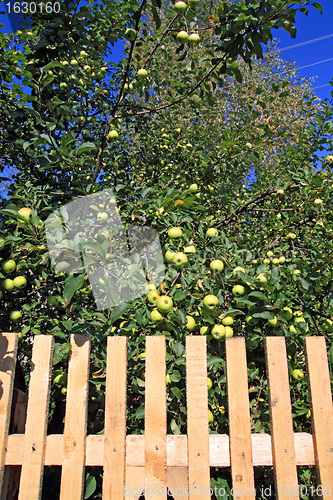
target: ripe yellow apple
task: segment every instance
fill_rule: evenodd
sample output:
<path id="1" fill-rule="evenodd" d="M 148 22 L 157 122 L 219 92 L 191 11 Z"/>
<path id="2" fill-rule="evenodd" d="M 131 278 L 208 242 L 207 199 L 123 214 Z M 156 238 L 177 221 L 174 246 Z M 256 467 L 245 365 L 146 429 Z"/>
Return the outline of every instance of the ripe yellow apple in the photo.
<path id="1" fill-rule="evenodd" d="M 30 218 L 31 209 L 27 207 L 24 207 L 18 210 L 18 214 L 22 216 L 25 220 L 29 222 Z"/>

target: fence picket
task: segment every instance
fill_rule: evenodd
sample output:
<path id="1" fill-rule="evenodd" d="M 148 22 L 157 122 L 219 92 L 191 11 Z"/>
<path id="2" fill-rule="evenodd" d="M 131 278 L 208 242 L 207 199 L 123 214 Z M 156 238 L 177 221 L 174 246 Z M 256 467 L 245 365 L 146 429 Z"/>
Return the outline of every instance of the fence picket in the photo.
<path id="1" fill-rule="evenodd" d="M 104 443 L 103 490 L 103 500 L 118 500 L 124 498 L 123 487 L 125 483 L 125 464 L 126 442 L 126 386 L 127 364 L 127 337 L 108 337 L 107 348 L 107 365 L 106 388 Z"/>
<path id="2" fill-rule="evenodd" d="M 247 498 L 255 498 L 251 435 L 251 428 L 249 407 L 248 384 L 245 344 L 245 339 L 241 337 L 226 338 L 226 358 L 227 380 L 228 403 L 230 455 L 232 478 L 234 493 L 234 500 L 239 500 L 244 498 L 244 490 Z"/>
<path id="3" fill-rule="evenodd" d="M 167 415 L 166 408 L 166 358 L 165 335 L 151 336 L 146 338 L 146 364 L 145 387 L 145 487 L 150 496 L 156 496 L 159 488 L 161 493 L 157 496 L 163 500 L 167 500 L 166 485 L 166 467 L 167 463 L 166 452 Z"/>
<path id="4" fill-rule="evenodd" d="M 189 498 L 193 499 L 204 497 L 210 500 L 210 474 L 209 451 L 208 399 L 207 378 L 206 336 L 193 336 L 191 335 L 186 337 L 186 379 L 187 401 L 187 422 L 188 444 L 189 489 Z"/>
<path id="5" fill-rule="evenodd" d="M 333 410 L 330 377 L 326 350 L 325 337 L 305 337 L 305 346 L 308 374 L 308 384 L 311 407 L 313 437 L 316 467 L 317 467 L 318 483 L 323 488 L 323 500 L 331 499 L 333 494 Z"/>
<path id="6" fill-rule="evenodd" d="M 67 397 L 65 418 L 64 435 L 64 449 L 60 495 L 60 500 L 82 500 L 83 496 L 85 456 L 87 418 L 88 383 L 89 371 L 90 335 L 75 334 L 71 336 L 71 350 L 68 375 Z"/>
<path id="7" fill-rule="evenodd" d="M 50 378 L 52 362 L 54 339 L 48 335 L 35 337 L 32 355 L 32 366 L 29 389 L 26 426 L 25 428 L 24 451 L 18 500 L 37 500 L 41 498 L 47 430 L 50 388 Z"/>
<path id="8" fill-rule="evenodd" d="M 286 348 L 284 337 L 266 337 L 265 341 L 266 355 L 266 363 L 268 378 L 269 402 L 271 425 L 272 449 L 276 488 L 276 495 L 279 500 L 285 500 L 290 498 L 291 494 L 293 498 L 299 499 L 298 490 L 298 478 L 297 474 L 292 417 L 290 395 L 289 381 Z"/>
<path id="9" fill-rule="evenodd" d="M 13 333 L 0 333 L 0 374 L 1 378 L 0 391 L 0 468 L 0 493 L 2 488 L 6 452 L 11 411 L 12 400 L 14 380 L 18 342 L 18 335 Z"/>

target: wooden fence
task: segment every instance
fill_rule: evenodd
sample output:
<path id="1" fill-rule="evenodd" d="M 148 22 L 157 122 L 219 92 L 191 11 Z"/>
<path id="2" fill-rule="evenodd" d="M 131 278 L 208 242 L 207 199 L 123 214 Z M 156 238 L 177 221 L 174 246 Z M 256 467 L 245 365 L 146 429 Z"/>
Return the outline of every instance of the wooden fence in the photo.
<path id="1" fill-rule="evenodd" d="M 288 369 L 284 337 L 269 337 L 265 339 L 266 361 L 268 375 L 271 434 L 251 434 L 245 341 L 243 337 L 226 338 L 226 353 L 229 435 L 209 434 L 208 413 L 206 342 L 205 336 L 186 336 L 186 369 L 187 435 L 167 435 L 166 384 L 166 349 L 164 335 L 146 337 L 145 412 L 145 435 L 126 435 L 126 404 L 127 338 L 118 336 L 108 337 L 104 435 L 86 435 L 90 344 L 89 335 L 71 335 L 71 353 L 69 365 L 64 435 L 47 435 L 47 429 L 53 345 L 53 336 L 36 336 L 34 341 L 25 433 L 8 435 L 18 338 L 17 334 L 5 333 L 0 336 L 0 480 L 5 490 L 9 466 L 22 466 L 18 500 L 34 500 L 41 497 L 44 465 L 62 465 L 60 500 L 81 500 L 83 496 L 85 466 L 103 466 L 103 500 L 139 499 L 141 490 L 145 489 L 147 498 L 167 499 L 167 486 L 173 494 L 173 498 L 210 498 L 210 467 L 231 467 L 234 499 L 256 498 L 253 466 L 274 466 L 275 476 L 276 499 L 298 498 L 297 465 L 316 465 L 319 484 L 324 500 L 333 499 L 333 409 L 328 361 L 324 337 L 308 336 L 305 340 L 308 385 L 312 419 L 312 434 L 293 432 Z"/>

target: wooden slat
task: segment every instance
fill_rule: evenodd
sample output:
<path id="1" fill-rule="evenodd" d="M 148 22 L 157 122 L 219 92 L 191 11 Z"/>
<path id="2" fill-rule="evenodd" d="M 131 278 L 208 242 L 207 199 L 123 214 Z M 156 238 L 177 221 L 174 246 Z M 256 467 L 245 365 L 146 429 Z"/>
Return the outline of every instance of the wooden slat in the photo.
<path id="1" fill-rule="evenodd" d="M 144 467 L 126 466 L 126 479 L 124 491 L 126 500 L 139 500 L 141 494 L 144 490 L 145 486 L 145 471 Z"/>
<path id="2" fill-rule="evenodd" d="M 88 387 L 90 344 L 90 335 L 84 335 L 76 334 L 71 336 L 71 352 L 69 366 L 67 395 L 64 434 L 63 463 L 62 470 L 60 494 L 60 500 L 81 500 L 83 497 L 85 454 L 86 436 Z"/>
<path id="3" fill-rule="evenodd" d="M 244 337 L 235 337 L 233 338 L 227 338 L 225 343 L 226 347 L 227 386 L 228 400 L 229 431 L 230 447 L 231 467 L 233 490 L 233 499 L 238 500 L 243 499 L 245 490 L 248 498 L 255 498 L 254 477 L 252 454 L 250 414 L 249 409 L 248 382 L 245 343 Z"/>
<path id="4" fill-rule="evenodd" d="M 305 337 L 305 348 L 307 364 L 308 378 L 308 384 L 311 408 L 312 423 L 315 458 L 319 483 L 323 488 L 323 499 L 331 499 L 333 494 L 333 411 L 331 385 L 325 341 L 325 337 Z"/>
<path id="5" fill-rule="evenodd" d="M 27 418 L 25 430 L 25 434 L 23 460 L 19 493 L 19 500 L 32 500 L 41 498 L 44 464 L 50 392 L 50 378 L 53 352 L 54 338 L 48 335 L 43 335 L 34 337 L 34 343 L 32 357 L 32 367 L 29 388 L 27 414 Z"/>
<path id="6" fill-rule="evenodd" d="M 18 335 L 15 333 L 1 333 L 0 336 L 0 493 L 2 488 L 3 477 L 9 426 L 10 421 L 13 387 L 15 371 L 17 351 L 18 341 Z"/>
<path id="7" fill-rule="evenodd" d="M 126 387 L 127 365 L 127 337 L 108 337 L 107 348 L 106 402 L 105 407 L 104 451 L 103 482 L 103 500 L 119 500 L 124 498 L 123 488 L 125 483 L 125 462 L 126 440 Z"/>
<path id="8" fill-rule="evenodd" d="M 158 491 L 162 492 L 158 496 L 163 500 L 167 500 L 166 479 L 166 467 L 167 463 L 166 446 L 167 419 L 166 406 L 166 358 L 165 335 L 159 335 L 146 337 L 145 396 L 145 487 L 152 497 Z"/>
<path id="9" fill-rule="evenodd" d="M 188 467 L 167 467 L 167 481 L 168 489 L 170 493 L 174 500 L 183 499 L 188 499 Z"/>
<path id="10" fill-rule="evenodd" d="M 202 498 L 204 493 L 206 499 L 211 499 L 210 490 L 210 471 L 209 448 L 208 400 L 207 377 L 206 336 L 186 336 L 186 376 L 187 398 L 187 423 L 188 445 L 189 487 L 189 498 Z"/>
<path id="11" fill-rule="evenodd" d="M 298 482 L 295 452 L 290 395 L 287 357 L 284 337 L 266 337 L 265 341 L 266 357 L 266 362 L 268 377 L 269 401 L 271 423 L 272 443 L 272 448 L 277 498 L 281 500 L 289 499 L 291 488 L 293 492 L 298 491 Z M 293 498 L 298 499 L 300 495 L 293 495 Z"/>
<path id="12" fill-rule="evenodd" d="M 167 435 L 167 467 L 188 467 L 187 452 L 187 435 Z M 210 467 L 230 467 L 229 436 L 225 434 L 219 435 L 209 434 Z M 273 466 L 271 443 L 271 435 L 263 433 L 252 434 L 252 453 L 254 466 Z M 307 433 L 294 433 L 294 438 L 296 454 L 296 465 L 315 465 L 312 434 Z M 126 467 L 144 467 L 144 435 L 126 435 Z M 86 442 L 86 466 L 103 466 L 104 435 L 88 435 Z M 47 435 L 47 440 L 45 460 L 45 465 L 63 465 L 63 435 Z M 8 450 L 6 456 L 6 465 L 21 465 L 23 460 L 24 435 L 15 434 L 8 437 Z"/>

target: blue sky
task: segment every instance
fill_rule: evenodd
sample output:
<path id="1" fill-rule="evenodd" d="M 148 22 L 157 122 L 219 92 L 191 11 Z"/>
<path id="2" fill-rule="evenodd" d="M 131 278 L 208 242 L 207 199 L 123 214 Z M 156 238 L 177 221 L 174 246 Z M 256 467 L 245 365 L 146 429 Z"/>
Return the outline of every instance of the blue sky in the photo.
<path id="1" fill-rule="evenodd" d="M 333 77 L 333 60 L 328 60 L 333 58 L 333 0 L 321 0 L 320 2 L 324 11 L 322 16 L 315 8 L 309 8 L 309 16 L 299 13 L 296 20 L 297 35 L 296 39 L 292 39 L 288 33 L 281 29 L 275 31 L 274 34 L 278 40 L 280 49 L 292 46 L 286 50 L 282 50 L 281 55 L 285 60 L 295 61 L 300 69 L 299 71 L 301 76 L 313 76 L 317 77 L 315 81 L 316 95 L 322 99 L 330 97 L 331 87 L 327 84 Z M 0 15 L 0 23 L 5 24 L 5 28 L 0 28 L 0 31 L 10 33 L 11 29 L 7 15 Z M 299 46 L 296 45 L 322 37 L 329 37 L 324 39 Z M 114 52 L 115 59 L 119 58 L 122 45 Z M 0 11 L 5 11 L 5 3 L 0 3 Z"/>

